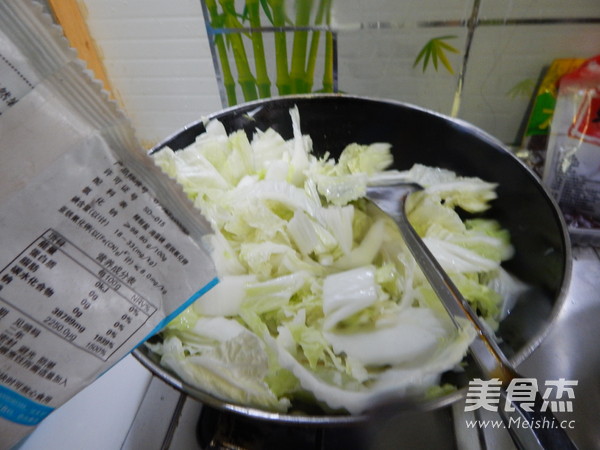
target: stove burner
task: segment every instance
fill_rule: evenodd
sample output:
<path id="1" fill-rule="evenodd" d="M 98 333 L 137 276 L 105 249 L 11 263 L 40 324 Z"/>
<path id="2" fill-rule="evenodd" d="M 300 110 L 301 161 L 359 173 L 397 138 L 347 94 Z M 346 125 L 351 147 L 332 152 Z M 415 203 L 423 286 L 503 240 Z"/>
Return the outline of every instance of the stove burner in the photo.
<path id="1" fill-rule="evenodd" d="M 201 450 L 344 450 L 375 450 L 433 448 L 437 450 L 455 450 L 459 447 L 455 435 L 451 407 L 425 412 L 399 412 L 393 403 L 389 405 L 383 405 L 372 413 L 369 419 L 365 422 L 334 426 L 300 425 L 273 422 L 249 417 L 236 413 L 219 410 L 203 404 L 196 430 L 196 437 Z M 486 448 L 485 446 L 479 447 L 470 444 L 470 448 Z M 477 441 L 476 433 L 473 437 Z"/>
<path id="2" fill-rule="evenodd" d="M 222 411 L 203 405 L 197 428 L 197 439 L 200 446 L 203 450 L 303 450 L 333 450 L 337 449 L 352 450 L 362 450 L 368 448 L 366 435 L 364 429 L 355 425 L 346 425 L 338 427 L 305 426 L 299 425 L 283 424 L 246 417 L 239 414 Z"/>

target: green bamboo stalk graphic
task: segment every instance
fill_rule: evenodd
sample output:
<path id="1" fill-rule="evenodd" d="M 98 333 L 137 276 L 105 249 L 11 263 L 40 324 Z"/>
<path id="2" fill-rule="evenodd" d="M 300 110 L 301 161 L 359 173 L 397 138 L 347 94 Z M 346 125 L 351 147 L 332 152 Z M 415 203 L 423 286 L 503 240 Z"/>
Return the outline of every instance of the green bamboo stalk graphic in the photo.
<path id="1" fill-rule="evenodd" d="M 292 87 L 292 93 L 298 93 L 307 92 L 304 83 L 306 56 L 306 50 L 308 38 L 308 31 L 295 31 L 292 52 L 290 75 Z M 296 16 L 295 27 L 308 27 L 310 20 L 310 15 L 313 3 L 313 0 L 296 0 Z"/>
<path id="2" fill-rule="evenodd" d="M 236 64 L 238 75 L 238 83 L 240 84 L 245 101 L 249 101 L 257 99 L 258 97 L 255 79 L 251 71 L 241 34 L 239 33 L 230 33 L 226 35 L 231 46 Z M 234 0 L 219 0 L 224 12 L 224 25 L 228 28 L 243 28 L 236 16 L 234 6 Z"/>
<path id="3" fill-rule="evenodd" d="M 215 44 L 217 48 L 219 56 L 219 59 L 221 66 L 223 81 L 223 85 L 225 89 L 229 105 L 233 105 L 237 104 L 236 84 L 230 66 L 225 43 L 225 38 L 221 35 L 215 35 Z"/>
<path id="4" fill-rule="evenodd" d="M 271 84 L 268 74 L 265 56 L 263 40 L 261 31 L 254 31 L 250 33 L 253 47 L 256 73 L 256 83 L 258 87 L 258 93 L 261 98 L 267 98 L 271 96 L 270 88 Z M 260 29 L 261 25 L 260 14 L 260 7 L 259 0 L 246 0 L 246 5 L 248 12 L 249 19 L 251 27 L 255 29 Z"/>
<path id="5" fill-rule="evenodd" d="M 314 73 L 316 65 L 318 49 L 319 45 L 321 32 L 319 30 L 315 30 L 312 35 L 311 43 L 309 53 L 304 80 L 304 85 L 306 92 L 311 92 L 314 79 Z M 329 10 L 330 10 L 331 0 L 320 0 L 319 3 L 315 20 L 315 25 L 317 26 L 322 25 L 325 18 Z"/>
<path id="6" fill-rule="evenodd" d="M 230 105 L 237 104 L 236 87 L 231 65 L 235 63 L 239 83 L 245 101 L 271 97 L 271 81 L 269 77 L 263 37 L 261 13 L 263 12 L 275 29 L 274 34 L 276 74 L 276 84 L 279 95 L 310 92 L 313 87 L 315 70 L 317 62 L 322 30 L 314 30 L 309 37 L 309 30 L 315 0 L 296 0 L 293 38 L 291 59 L 288 59 L 287 32 L 282 29 L 293 22 L 286 15 L 286 0 L 245 0 L 243 15 L 238 14 L 235 9 L 235 0 L 204 0 L 210 17 L 211 26 L 215 29 L 226 28 L 224 34 L 215 34 L 213 40 L 220 63 L 225 91 Z M 334 43 L 332 32 L 325 33 L 325 62 L 322 92 L 333 92 L 334 87 L 333 72 Z M 317 27 L 330 22 L 332 0 L 319 0 L 314 21 Z M 249 36 L 252 43 L 255 73 L 253 75 L 243 39 Z M 242 25 L 239 20 L 249 21 L 250 33 L 243 31 L 249 25 Z M 307 53 L 308 38 L 312 39 Z M 217 4 L 221 4 L 222 12 L 218 10 Z M 227 57 L 233 54 L 233 62 Z"/>
<path id="7" fill-rule="evenodd" d="M 223 79 L 223 86 L 226 92 L 228 104 L 233 105 L 237 104 L 237 98 L 235 82 L 231 70 L 224 38 L 221 34 L 214 34 L 214 44 L 217 50 Z M 213 29 L 220 28 L 223 24 L 222 17 L 219 16 L 215 0 L 206 0 L 206 6 L 210 16 L 210 23 Z"/>
<path id="8" fill-rule="evenodd" d="M 274 32 L 274 38 L 276 58 L 276 83 L 279 95 L 286 95 L 292 93 L 291 82 L 288 69 L 287 42 L 286 33 L 281 31 Z M 272 10 L 273 26 L 277 28 L 285 26 L 286 17 L 285 8 L 285 0 L 267 0 Z"/>
<path id="9" fill-rule="evenodd" d="M 333 33 L 329 30 L 325 35 L 325 55 L 324 60 L 325 64 L 322 85 L 323 85 L 322 90 L 323 92 L 330 93 L 334 92 L 334 73 L 333 75 L 334 50 Z"/>

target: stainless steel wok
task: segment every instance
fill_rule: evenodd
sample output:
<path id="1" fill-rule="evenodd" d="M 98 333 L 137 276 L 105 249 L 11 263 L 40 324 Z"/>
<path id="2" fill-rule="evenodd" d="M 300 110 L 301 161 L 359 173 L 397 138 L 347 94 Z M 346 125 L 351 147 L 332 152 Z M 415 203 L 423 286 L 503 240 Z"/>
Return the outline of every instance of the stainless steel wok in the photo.
<path id="1" fill-rule="evenodd" d="M 467 176 L 475 176 L 498 183 L 498 198 L 486 215 L 496 219 L 510 231 L 516 254 L 504 267 L 533 287 L 521 297 L 507 318 L 501 323 L 498 334 L 502 341 L 501 348 L 514 366 L 520 364 L 540 343 L 559 311 L 570 279 L 571 264 L 570 245 L 566 227 L 557 206 L 535 175 L 500 142 L 468 123 L 400 102 L 341 95 L 309 95 L 269 99 L 245 104 L 224 110 L 210 117 L 220 119 L 229 133 L 242 128 L 251 135 L 254 130 L 271 127 L 288 139 L 293 136 L 288 110 L 295 105 L 299 107 L 302 132 L 312 137 L 314 150 L 338 155 L 348 143 L 388 142 L 392 144 L 396 169 L 407 169 L 416 163 L 446 168 Z M 174 374 L 159 365 L 158 358 L 141 345 L 133 354 L 152 372 L 176 388 L 210 406 L 263 420 L 302 425 L 334 425 L 353 424 L 367 420 L 363 416 L 333 415 L 301 405 L 285 415 L 229 403 L 186 384 Z M 468 369 L 462 377 L 450 376 L 449 380 L 460 387 L 456 392 L 427 402 L 404 404 L 393 399 L 381 407 L 381 411 L 397 411 L 414 407 L 418 423 L 442 426 L 436 414 L 447 409 L 464 397 L 469 375 Z M 204 129 L 203 121 L 199 121 L 187 127 L 155 147 L 154 151 L 166 145 L 177 151 L 191 144 Z"/>

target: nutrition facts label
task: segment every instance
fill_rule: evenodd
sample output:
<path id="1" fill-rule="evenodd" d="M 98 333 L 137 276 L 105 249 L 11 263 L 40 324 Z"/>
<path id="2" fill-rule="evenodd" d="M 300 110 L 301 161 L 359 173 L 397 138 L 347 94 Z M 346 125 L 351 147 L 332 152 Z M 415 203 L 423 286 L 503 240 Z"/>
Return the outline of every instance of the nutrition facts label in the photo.
<path id="1" fill-rule="evenodd" d="M 1 299 L 17 311 L 29 311 L 36 308 L 38 320 L 24 313 L 30 329 L 45 329 L 73 345 L 103 360 L 107 360 L 136 331 L 157 311 L 157 307 L 127 285 L 126 281 L 111 273 L 109 269 L 83 251 L 55 230 L 48 230 L 31 244 L 6 267 L 0 273 Z M 61 277 L 55 277 L 54 273 L 64 273 L 77 280 L 76 284 L 61 282 Z M 99 308 L 110 313 L 97 315 Z M 19 298 L 18 304 L 9 299 Z"/>

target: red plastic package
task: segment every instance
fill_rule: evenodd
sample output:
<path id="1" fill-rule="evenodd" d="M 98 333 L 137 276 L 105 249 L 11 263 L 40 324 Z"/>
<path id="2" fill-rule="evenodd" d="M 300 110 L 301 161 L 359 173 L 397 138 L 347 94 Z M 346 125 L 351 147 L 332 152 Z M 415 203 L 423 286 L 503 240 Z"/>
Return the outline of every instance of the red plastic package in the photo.
<path id="1" fill-rule="evenodd" d="M 586 61 L 580 68 L 560 79 L 557 101 L 551 128 L 543 179 L 568 219 L 572 219 L 570 223 L 571 227 L 596 228 L 600 221 L 600 55 Z"/>

